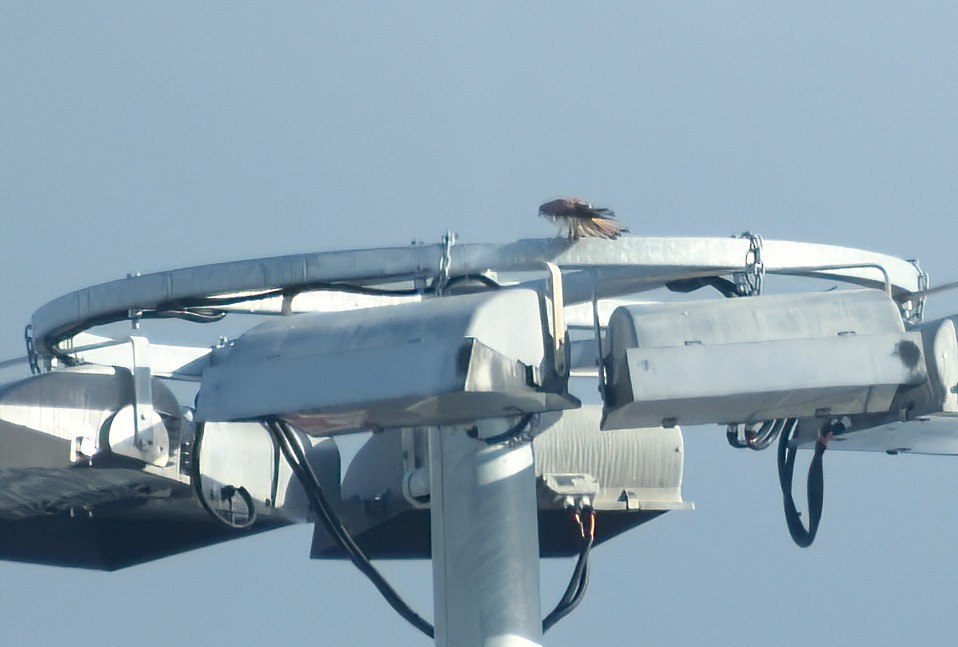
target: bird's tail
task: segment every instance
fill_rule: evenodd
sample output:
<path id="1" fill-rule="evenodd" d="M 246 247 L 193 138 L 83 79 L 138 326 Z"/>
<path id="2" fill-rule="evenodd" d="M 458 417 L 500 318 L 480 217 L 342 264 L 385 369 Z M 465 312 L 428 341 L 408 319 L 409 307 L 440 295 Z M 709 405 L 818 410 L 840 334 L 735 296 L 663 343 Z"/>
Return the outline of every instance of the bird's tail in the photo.
<path id="1" fill-rule="evenodd" d="M 584 236 L 601 238 L 613 240 L 618 238 L 624 233 L 629 232 L 629 229 L 615 221 L 601 218 L 593 218 L 593 219 L 582 221 L 581 226 L 582 233 Z"/>

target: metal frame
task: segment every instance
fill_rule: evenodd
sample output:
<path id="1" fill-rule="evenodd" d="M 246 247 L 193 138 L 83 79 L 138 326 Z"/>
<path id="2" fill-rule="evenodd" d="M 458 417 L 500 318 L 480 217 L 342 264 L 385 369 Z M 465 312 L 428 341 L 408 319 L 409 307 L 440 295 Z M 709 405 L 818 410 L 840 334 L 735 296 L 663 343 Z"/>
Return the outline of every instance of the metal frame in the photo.
<path id="1" fill-rule="evenodd" d="M 46 366 L 56 355 L 97 350 L 100 346 L 58 349 L 59 344 L 96 325 L 171 311 L 183 312 L 205 299 L 218 299 L 232 306 L 270 295 L 279 299 L 273 315 L 290 314 L 295 293 L 318 290 L 352 290 L 411 282 L 410 297 L 423 298 L 427 281 L 438 298 L 450 290 L 450 278 L 489 272 L 536 272 L 540 277 L 545 263 L 549 276 L 517 283 L 547 295 L 555 365 L 563 374 L 566 370 L 564 305 L 591 304 L 596 343 L 601 344 L 598 300 L 660 288 L 675 280 L 756 272 L 835 280 L 885 290 L 905 313 L 914 311 L 926 286 L 926 276 L 911 262 L 881 254 L 837 246 L 746 238 L 624 238 L 617 240 L 526 239 L 504 244 L 458 244 L 451 231 L 436 245 L 303 254 L 208 265 L 135 276 L 78 290 L 49 302 L 32 315 L 32 347 Z M 430 484 L 437 645 L 536 646 L 542 641 L 539 595 L 536 486 L 531 443 L 519 437 L 493 441 L 496 419 L 429 430 Z M 133 367 L 136 390 L 135 445 L 147 454 L 155 443 L 149 425 L 151 368 L 145 339 L 133 337 Z M 604 383 L 599 345 L 600 380 Z"/>
<path id="2" fill-rule="evenodd" d="M 747 266 L 750 241 L 734 238 L 633 238 L 610 241 L 601 240 L 527 239 L 505 244 L 451 244 L 314 253 L 214 264 L 135 276 L 85 288 L 60 297 L 39 308 L 32 316 L 32 337 L 37 353 L 48 358 L 57 343 L 95 325 L 129 318 L 131 314 L 168 309 L 179 302 L 219 295 L 257 294 L 270 290 L 307 290 L 339 284 L 372 286 L 405 281 L 440 280 L 445 276 L 483 273 L 491 269 L 501 272 L 537 270 L 545 260 L 566 271 L 565 282 L 565 303 L 570 304 L 650 290 L 677 279 L 732 274 Z M 871 287 L 889 285 L 894 298 L 903 304 L 916 300 L 922 287 L 923 274 L 911 262 L 881 254 L 837 246 L 764 240 L 762 255 L 766 273 L 833 279 Z M 874 267 L 882 268 L 882 280 L 876 280 Z"/>

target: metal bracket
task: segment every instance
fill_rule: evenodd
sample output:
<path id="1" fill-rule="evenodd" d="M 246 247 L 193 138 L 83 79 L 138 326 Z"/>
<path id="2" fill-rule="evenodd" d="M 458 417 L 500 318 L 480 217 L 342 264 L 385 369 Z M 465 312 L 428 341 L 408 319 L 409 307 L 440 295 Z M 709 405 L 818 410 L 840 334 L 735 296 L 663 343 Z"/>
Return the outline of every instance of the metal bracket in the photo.
<path id="1" fill-rule="evenodd" d="M 881 273 L 883 281 L 883 290 L 890 298 L 892 295 L 892 286 L 890 274 L 884 266 L 878 263 L 865 262 L 867 263 L 856 263 L 806 266 L 796 266 L 790 267 L 786 270 L 773 270 L 774 273 L 785 274 L 793 274 L 813 272 L 823 272 L 852 269 L 876 269 Z"/>
<path id="2" fill-rule="evenodd" d="M 134 445 L 141 450 L 145 450 L 153 445 L 153 437 L 152 422 L 154 411 L 152 400 L 152 377 L 150 365 L 149 342 L 146 337 L 131 336 L 130 341 L 132 346 L 134 399 Z"/>
<path id="3" fill-rule="evenodd" d="M 134 389 L 133 418 L 133 446 L 142 453 L 146 461 L 164 467 L 168 461 L 169 449 L 168 437 L 154 408 L 152 398 L 152 373 L 150 359 L 150 341 L 145 337 L 131 336 L 133 385 Z"/>
<path id="4" fill-rule="evenodd" d="M 551 508 L 581 509 L 585 507 L 591 507 L 593 502 L 600 492 L 601 487 L 597 479 L 592 474 L 576 473 L 562 473 L 556 474 L 550 473 L 541 475 L 541 487 L 539 495 L 540 501 Z"/>
<path id="5" fill-rule="evenodd" d="M 553 351 L 555 370 L 561 376 L 567 376 L 567 366 L 565 352 L 565 343 L 566 329 L 564 317 L 564 299 L 561 269 L 554 263 L 547 261 L 542 261 L 549 273 L 547 284 L 547 297 L 549 304 L 549 315 L 551 320 L 553 343 Z"/>
<path id="6" fill-rule="evenodd" d="M 417 509 L 425 509 L 430 507 L 428 428 L 401 428 L 401 445 L 403 472 L 402 492 L 407 502 Z"/>
<path id="7" fill-rule="evenodd" d="M 607 379 L 604 361 L 604 352 L 602 344 L 602 333 L 598 307 L 598 299 L 597 294 L 598 278 L 593 272 L 593 284 L 591 304 L 592 304 L 593 326 L 593 330 L 595 339 L 596 365 L 598 377 L 598 389 L 601 397 L 605 402 L 606 395 Z"/>
<path id="8" fill-rule="evenodd" d="M 150 345 L 146 338 L 133 336 L 129 338 L 131 349 L 131 369 L 133 381 L 133 403 L 124 406 L 115 413 L 110 423 L 108 438 L 109 447 L 113 453 L 139 460 L 161 468 L 167 467 L 170 461 L 169 436 L 164 422 L 159 413 L 154 409 L 152 397 L 152 371 L 150 361 Z"/>
<path id="9" fill-rule="evenodd" d="M 638 510 L 641 508 L 637 494 L 633 491 L 623 489 L 618 498 L 618 501 L 625 504 L 625 509 L 630 510 Z"/>

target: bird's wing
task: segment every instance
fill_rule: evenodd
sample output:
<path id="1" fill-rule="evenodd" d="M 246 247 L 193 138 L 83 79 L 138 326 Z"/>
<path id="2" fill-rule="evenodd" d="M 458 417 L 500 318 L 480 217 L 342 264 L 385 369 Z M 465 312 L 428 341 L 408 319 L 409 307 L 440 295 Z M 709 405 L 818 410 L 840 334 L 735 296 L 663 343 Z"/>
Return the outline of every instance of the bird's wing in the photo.
<path id="1" fill-rule="evenodd" d="M 615 215 L 614 211 L 608 208 L 597 208 L 584 201 L 575 201 L 573 208 L 573 215 L 577 217 L 588 218 L 615 219 Z"/>

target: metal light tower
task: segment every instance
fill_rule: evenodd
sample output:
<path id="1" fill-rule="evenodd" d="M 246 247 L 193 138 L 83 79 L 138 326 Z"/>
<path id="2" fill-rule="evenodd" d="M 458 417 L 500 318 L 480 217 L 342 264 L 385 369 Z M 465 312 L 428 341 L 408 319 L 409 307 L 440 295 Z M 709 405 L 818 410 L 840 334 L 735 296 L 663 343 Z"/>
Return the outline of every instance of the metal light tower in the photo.
<path id="1" fill-rule="evenodd" d="M 351 559 L 397 610 L 440 645 L 527 646 L 542 644 L 544 631 L 574 608 L 585 592 L 590 547 L 671 510 L 691 508 L 682 498 L 683 425 L 722 423 L 732 445 L 760 449 L 780 440 L 786 513 L 791 503 L 791 466 L 796 447 L 817 448 L 812 483 L 821 480 L 821 455 L 832 437 L 841 449 L 955 453 L 958 435 L 949 417 L 958 414 L 958 340 L 953 319 L 921 322 L 928 281 L 916 263 L 855 249 L 779 241 L 749 235 L 739 238 L 625 238 L 617 240 L 521 240 L 502 245 L 460 245 L 448 234 L 439 245 L 318 253 L 209 265 L 135 276 L 73 292 L 38 309 L 27 331 L 27 363 L 35 375 L 0 388 L 0 477 L 9 496 L 0 496 L 0 558 L 112 569 L 288 523 L 316 522 L 311 557 Z M 153 344 L 142 330 L 124 338 L 101 334 L 110 323 L 172 318 L 210 325 L 243 314 L 262 320 L 237 338 L 192 346 Z M 435 627 L 408 607 L 370 563 L 375 557 L 432 558 L 435 595 Z M 538 557 L 578 555 L 568 590 L 546 620 L 539 617 Z M 836 282 L 851 290 L 764 295 L 776 274 Z M 342 476 L 338 435 L 374 431 Z M 674 295 L 701 289 L 717 298 L 677 302 Z M 574 394 L 597 390 L 600 404 L 584 404 Z M 811 542 L 815 532 L 792 528 L 797 541 Z M 144 531 L 131 539 L 130 518 Z"/>

